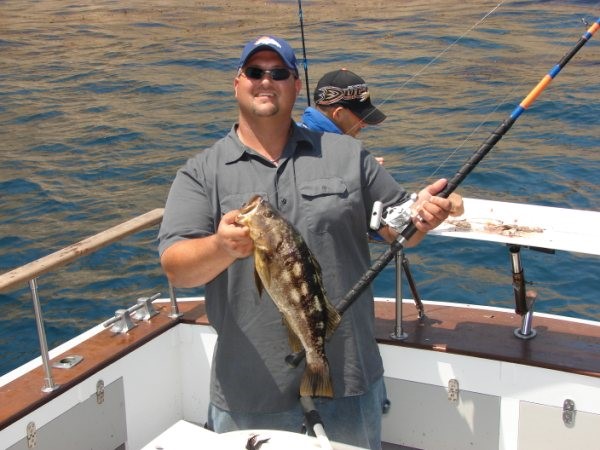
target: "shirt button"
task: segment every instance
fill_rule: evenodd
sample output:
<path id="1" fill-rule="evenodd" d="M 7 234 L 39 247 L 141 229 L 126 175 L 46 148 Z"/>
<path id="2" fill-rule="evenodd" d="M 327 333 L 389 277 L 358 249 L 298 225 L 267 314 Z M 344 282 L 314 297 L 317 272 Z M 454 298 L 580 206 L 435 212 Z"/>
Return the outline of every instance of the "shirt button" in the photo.
<path id="1" fill-rule="evenodd" d="M 287 200 L 284 198 L 285 199 L 281 199 L 281 203 L 282 205 L 286 205 L 287 204 Z"/>

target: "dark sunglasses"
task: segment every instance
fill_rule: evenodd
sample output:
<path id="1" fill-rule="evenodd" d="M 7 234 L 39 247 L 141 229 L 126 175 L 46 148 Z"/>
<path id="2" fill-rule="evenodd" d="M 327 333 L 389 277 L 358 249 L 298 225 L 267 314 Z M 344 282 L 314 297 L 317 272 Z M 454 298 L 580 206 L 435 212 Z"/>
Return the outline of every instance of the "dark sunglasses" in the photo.
<path id="1" fill-rule="evenodd" d="M 277 68 L 266 70 L 256 67 L 245 67 L 242 71 L 245 76 L 250 79 L 258 80 L 262 79 L 265 74 L 268 74 L 275 81 L 280 81 L 288 79 L 292 75 L 290 70 L 285 68 Z"/>

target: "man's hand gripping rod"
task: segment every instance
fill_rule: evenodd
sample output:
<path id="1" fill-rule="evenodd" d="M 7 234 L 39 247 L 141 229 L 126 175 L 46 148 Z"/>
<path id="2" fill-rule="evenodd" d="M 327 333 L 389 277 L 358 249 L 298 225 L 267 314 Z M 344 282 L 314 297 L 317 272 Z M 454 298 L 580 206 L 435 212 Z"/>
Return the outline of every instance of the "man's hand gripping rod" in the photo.
<path id="1" fill-rule="evenodd" d="M 492 133 L 448 182 L 446 186 L 437 196 L 447 198 L 471 172 L 476 166 L 491 150 L 496 144 L 509 130 L 522 113 L 527 109 L 558 74 L 562 69 L 600 27 L 600 18 L 598 18 L 581 37 L 574 47 L 569 50 L 563 57 L 538 83 L 511 113 Z M 341 300 L 336 307 L 341 316 L 360 295 L 364 290 L 394 257 L 397 252 L 403 249 L 405 244 L 415 233 L 417 229 L 413 222 L 409 219 L 400 234 L 390 246 L 372 265 L 351 289 Z M 286 361 L 291 367 L 297 367 L 305 356 L 304 350 L 287 356 Z M 395 210 L 402 223 L 402 217 L 409 208 L 399 205 L 391 208 L 405 208 L 404 212 L 400 209 Z"/>

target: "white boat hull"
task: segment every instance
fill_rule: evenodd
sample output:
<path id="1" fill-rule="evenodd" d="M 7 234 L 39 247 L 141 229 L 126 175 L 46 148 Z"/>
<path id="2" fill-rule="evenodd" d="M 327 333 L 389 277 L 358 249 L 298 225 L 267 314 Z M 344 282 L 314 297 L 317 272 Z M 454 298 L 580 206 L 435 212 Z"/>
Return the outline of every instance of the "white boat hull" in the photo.
<path id="1" fill-rule="evenodd" d="M 386 442 L 422 449 L 473 448 L 515 449 L 534 448 L 591 448 L 600 425 L 600 378 L 563 371 L 465 355 L 401 345 L 381 343 L 380 347 L 386 370 L 386 383 L 392 406 L 384 417 L 383 438 Z M 102 449 L 126 448 L 146 450 L 151 442 L 181 420 L 194 424 L 204 424 L 206 420 L 210 366 L 216 335 L 211 326 L 194 323 L 179 323 L 113 362 L 0 431 L 0 443 L 12 450 L 27 448 L 27 425 L 33 422 L 37 431 L 37 448 L 79 449 L 84 442 L 85 448 Z M 569 426 L 563 422 L 563 404 L 568 398 L 576 404 L 575 422 Z M 65 356 L 89 339 L 90 332 L 60 347 L 60 353 Z M 448 386 L 451 379 L 458 382 L 457 400 L 448 400 Z M 104 403 L 97 404 L 96 395 L 99 380 L 105 385 Z M 0 381 L 4 385 L 15 375 L 7 374 Z M 502 313 L 499 309 L 483 308 L 488 312 Z M 437 304 L 427 302 L 426 307 L 430 309 Z M 40 379 L 37 387 L 41 389 L 44 380 Z M 574 326 L 585 322 L 573 320 Z"/>

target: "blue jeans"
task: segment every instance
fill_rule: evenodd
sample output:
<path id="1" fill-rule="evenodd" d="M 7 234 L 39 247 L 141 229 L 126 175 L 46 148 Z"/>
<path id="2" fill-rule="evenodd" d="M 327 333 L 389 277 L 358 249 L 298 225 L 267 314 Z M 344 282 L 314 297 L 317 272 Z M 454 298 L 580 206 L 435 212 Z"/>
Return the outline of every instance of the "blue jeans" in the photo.
<path id="1" fill-rule="evenodd" d="M 383 377 L 371 386 L 370 390 L 363 395 L 333 399 L 321 398 L 315 398 L 314 403 L 323 422 L 323 426 L 329 439 L 335 441 L 373 450 L 381 450 L 381 420 L 383 411 L 387 401 L 386 392 Z M 304 415 L 300 402 L 297 407 L 288 411 L 266 414 L 244 413 L 229 412 L 221 409 L 212 404 L 209 405 L 208 420 L 208 428 L 220 433 L 244 429 L 269 429 L 284 430 L 299 433 L 303 431 Z"/>

